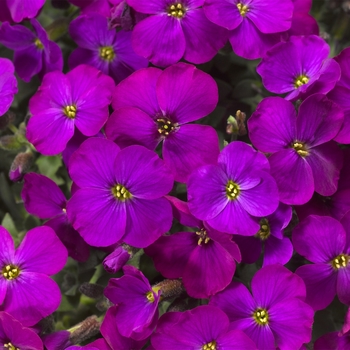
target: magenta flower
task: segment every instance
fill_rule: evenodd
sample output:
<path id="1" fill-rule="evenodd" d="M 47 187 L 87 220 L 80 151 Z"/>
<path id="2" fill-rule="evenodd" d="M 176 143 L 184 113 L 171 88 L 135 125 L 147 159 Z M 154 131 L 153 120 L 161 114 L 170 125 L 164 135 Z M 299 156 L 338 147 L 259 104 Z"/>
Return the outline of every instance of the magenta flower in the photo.
<path id="1" fill-rule="evenodd" d="M 19 322 L 11 315 L 5 312 L 0 312 L 0 347 L 3 349 L 14 350 L 18 349 L 25 350 L 43 350 L 43 344 L 40 338 L 34 331 L 29 328 L 23 327 L 23 325 Z"/>
<path id="2" fill-rule="evenodd" d="M 222 150 L 216 165 L 208 165 L 199 168 L 192 173 L 188 181 L 188 203 L 191 213 L 197 218 L 206 221 L 210 226 L 219 231 L 231 234 L 239 234 L 247 236 L 256 234 L 261 227 L 252 216 L 262 217 L 271 214 L 278 208 L 278 192 L 276 184 L 269 172 L 269 164 L 264 155 L 256 151 L 246 143 L 236 141 L 231 143 Z"/>
<path id="3" fill-rule="evenodd" d="M 342 51 L 338 56 L 334 58 L 339 65 L 341 69 L 341 75 L 340 79 L 336 84 L 333 90 L 330 91 L 327 96 L 332 100 L 342 107 L 345 113 L 344 116 L 344 123 L 339 133 L 334 140 L 340 143 L 350 144 L 350 103 L 349 99 L 350 89 L 350 71 L 348 63 L 350 59 L 350 47 Z"/>
<path id="4" fill-rule="evenodd" d="M 314 350 L 328 350 L 332 349 L 341 350 L 346 350 L 350 349 L 350 334 L 346 334 L 342 336 L 339 335 L 339 332 L 332 332 L 324 335 L 317 339 L 315 343 L 314 344 Z"/>
<path id="5" fill-rule="evenodd" d="M 163 70 L 152 68 L 142 69 L 134 73 L 117 86 L 113 98 L 112 105 L 115 110 L 106 125 L 106 134 L 108 138 L 114 140 L 121 148 L 135 144 L 140 144 L 152 150 L 162 141 L 164 142 L 162 154 L 165 162 L 174 173 L 176 181 L 185 182 L 192 171 L 202 165 L 215 163 L 219 152 L 219 145 L 217 133 L 212 127 L 206 125 L 188 124 L 205 116 L 213 111 L 218 101 L 218 91 L 216 83 L 212 77 L 189 64 L 180 63 Z"/>
<path id="6" fill-rule="evenodd" d="M 39 11 L 43 6 L 46 0 L 2 0 L 0 3 L 0 21 L 6 22 L 12 20 L 17 23 L 22 22 L 23 19 L 28 18 L 32 18 L 36 17 Z"/>
<path id="7" fill-rule="evenodd" d="M 0 117 L 7 112 L 13 102 L 14 96 L 18 91 L 17 85 L 17 81 L 14 75 L 14 68 L 13 63 L 9 60 L 5 58 L 0 58 Z"/>
<path id="8" fill-rule="evenodd" d="M 132 48 L 131 41 L 131 36 L 132 32 L 116 31 L 108 28 L 108 19 L 101 15 L 96 13 L 91 15 L 80 16 L 71 22 L 69 30 L 72 39 L 80 46 L 73 51 L 69 58 L 69 65 L 71 69 L 81 64 L 88 64 L 98 69 L 107 75 L 109 75 L 118 83 L 135 71 L 148 66 L 148 60 L 135 54 Z"/>
<path id="9" fill-rule="evenodd" d="M 3 23 L 0 29 L 0 43 L 10 49 L 14 50 L 14 56 L 13 60 L 16 71 L 20 78 L 27 82 L 29 82 L 34 75 L 38 74 L 41 79 L 48 72 L 57 70 L 61 71 L 63 67 L 63 59 L 60 47 L 54 42 L 49 40 L 46 31 L 35 18 L 30 21 L 35 33 L 22 25 L 9 26 L 9 23 Z"/>
<path id="10" fill-rule="evenodd" d="M 130 259 L 131 255 L 126 248 L 122 246 L 118 246 L 112 253 L 105 257 L 103 261 L 103 266 L 106 271 L 110 273 L 115 273 L 119 271 L 127 262 Z"/>
<path id="11" fill-rule="evenodd" d="M 158 312 L 158 305 L 160 298 L 159 288 L 152 288 L 149 282 L 141 272 L 132 266 L 124 266 L 123 270 L 125 275 L 120 278 L 114 278 L 110 279 L 104 293 L 107 298 L 112 302 L 117 305 L 115 312 L 115 319 L 116 325 L 120 334 L 125 337 L 130 337 L 136 340 L 142 340 L 147 338 L 153 331 L 157 323 L 159 315 Z"/>
<path id="12" fill-rule="evenodd" d="M 172 221 L 171 206 L 163 196 L 169 192 L 173 185 L 173 176 L 162 160 L 153 152 L 141 146 L 131 146 L 121 150 L 114 142 L 100 138 L 90 138 L 72 155 L 69 167 L 70 176 L 79 188 L 68 202 L 67 209 L 68 218 L 87 243 L 94 246 L 108 246 L 122 241 L 136 247 L 143 248 L 151 244 L 159 237 L 170 229 Z"/>
<path id="13" fill-rule="evenodd" d="M 174 350 L 186 350 L 201 349 L 210 350 L 214 349 L 227 350 L 236 349 L 253 350 L 257 350 L 257 348 L 252 340 L 240 330 L 231 330 L 229 320 L 226 314 L 217 307 L 205 305 L 206 306 L 199 306 L 194 309 L 183 312 L 169 312 L 164 314 L 159 321 L 156 332 L 152 335 L 151 342 L 154 349 L 159 350 L 169 349 Z"/>
<path id="14" fill-rule="evenodd" d="M 312 325 L 314 312 L 311 307 L 304 302 L 305 294 L 305 286 L 301 278 L 282 266 L 277 264 L 264 267 L 255 274 L 251 282 L 251 294 L 248 290 L 242 283 L 233 281 L 228 288 L 211 298 L 209 305 L 217 306 L 227 314 L 231 323 L 232 328 L 244 331 L 256 344 L 259 349 L 269 349 L 292 350 L 299 349 L 303 343 L 308 343 L 311 338 Z"/>
<path id="15" fill-rule="evenodd" d="M 97 13 L 102 15 L 107 18 L 110 14 L 111 4 L 114 1 L 105 0 L 67 0 L 74 5 L 79 7 L 81 10 L 82 14 L 95 14 Z"/>
<path id="16" fill-rule="evenodd" d="M 270 91 L 279 94 L 289 93 L 284 97 L 288 100 L 295 100 L 299 98 L 305 99 L 306 97 L 316 93 L 327 93 L 333 88 L 340 77 L 340 69 L 338 64 L 334 59 L 328 58 L 330 49 L 327 43 L 320 37 L 313 35 L 307 36 L 292 36 L 288 42 L 279 43 L 269 50 L 258 65 L 256 70 L 262 78 L 263 85 Z"/>
<path id="17" fill-rule="evenodd" d="M 293 254 L 293 247 L 290 239 L 283 235 L 283 229 L 287 227 L 292 217 L 292 208 L 280 202 L 279 206 L 275 212 L 263 218 L 255 218 L 261 227 L 254 237 L 249 237 L 237 235 L 234 236 L 234 242 L 238 244 L 240 250 L 242 255 L 242 261 L 245 263 L 255 263 L 259 258 L 264 247 L 263 262 L 263 266 L 265 266 L 278 263 L 284 265 L 290 260 Z"/>
<path id="18" fill-rule="evenodd" d="M 154 261 L 156 269 L 166 278 L 174 279 L 182 277 L 183 283 L 187 292 L 191 297 L 198 298 L 208 298 L 213 295 L 222 290 L 231 282 L 236 268 L 235 260 L 240 262 L 241 256 L 238 247 L 232 240 L 232 236 L 227 234 L 216 231 L 209 227 L 204 223 L 196 219 L 190 214 L 186 203 L 171 197 L 166 197 L 173 203 L 174 215 L 183 225 L 197 227 L 196 232 L 178 232 L 174 234 L 160 237 L 155 243 L 145 249 L 146 254 L 150 255 Z M 185 220 L 180 219 L 186 216 Z"/>
<path id="19" fill-rule="evenodd" d="M 303 204 L 310 200 L 314 191 L 324 196 L 329 196 L 336 192 L 340 170 L 343 164 L 343 156 L 340 149 L 332 139 L 337 135 L 343 122 L 343 112 L 336 104 L 327 99 L 325 95 L 317 94 L 309 97 L 300 105 L 298 116 L 292 103 L 279 97 L 267 97 L 260 103 L 248 122 L 249 133 L 251 141 L 260 151 L 273 154 L 268 158 L 271 168 L 271 173 L 277 183 L 281 202 L 288 204 Z"/>
<path id="20" fill-rule="evenodd" d="M 47 155 L 54 155 L 61 152 L 65 149 L 67 142 L 73 137 L 75 126 L 86 136 L 93 136 L 98 133 L 107 120 L 109 114 L 108 107 L 110 103 L 114 84 L 113 80 L 100 72 L 95 68 L 85 65 L 80 65 L 65 75 L 57 71 L 46 74 L 40 87 L 36 94 L 32 97 L 29 104 L 29 108 L 32 114 L 27 127 L 27 138 L 36 148 L 41 153 Z"/>
<path id="21" fill-rule="evenodd" d="M 58 237 L 65 246 L 67 248 L 69 256 L 78 261 L 86 261 L 89 256 L 89 247 L 80 236 L 78 232 L 74 230 L 67 217 L 66 210 L 67 201 L 59 186 L 50 179 L 42 175 L 34 173 L 25 174 L 24 181 L 24 185 L 21 194 L 24 204 L 25 209 L 31 214 L 37 216 L 41 219 L 50 219 L 44 225 L 51 227 L 56 233 Z"/>
<path id="22" fill-rule="evenodd" d="M 290 29 L 292 21 L 293 7 L 293 0 L 286 0 L 279 2 L 277 7 L 274 0 L 234 0 L 230 1 L 226 0 L 207 0 L 203 7 L 205 14 L 210 21 L 229 30 L 229 40 L 232 46 L 234 52 L 238 55 L 248 59 L 254 59 L 261 58 L 269 48 L 276 44 L 280 41 L 280 32 Z"/>
<path id="23" fill-rule="evenodd" d="M 151 3 L 137 0 L 127 0 L 128 5 L 138 12 L 151 15 L 150 16 L 136 24 L 133 30 L 132 41 L 133 47 L 136 53 L 146 58 L 155 65 L 163 67 L 168 66 L 177 62 L 183 57 L 186 61 L 197 64 L 203 63 L 212 59 L 219 49 L 223 47 L 227 40 L 227 31 L 223 28 L 216 25 L 209 21 L 205 16 L 202 7 L 204 0 L 153 0 Z"/>
<path id="24" fill-rule="evenodd" d="M 58 308 L 61 298 L 61 294 L 58 285 L 47 275 L 52 275 L 60 271 L 65 265 L 67 258 L 67 250 L 59 240 L 53 230 L 49 227 L 41 226 L 28 231 L 19 247 L 15 249 L 13 240 L 11 236 L 4 227 L 0 227 L 1 240 L 0 241 L 0 303 L 2 303 L 2 309 L 18 319 L 24 326 L 31 326 L 35 324 L 43 318 L 49 315 Z"/>
<path id="25" fill-rule="evenodd" d="M 304 279 L 307 291 L 307 296 L 306 301 L 316 310 L 321 310 L 328 306 L 332 301 L 336 294 L 341 302 L 350 305 L 350 296 L 349 292 L 350 284 L 350 215 L 349 211 L 340 222 L 330 217 L 312 215 L 308 217 L 295 227 L 292 238 L 294 247 L 296 251 L 314 264 L 307 264 L 298 268 L 295 273 Z"/>

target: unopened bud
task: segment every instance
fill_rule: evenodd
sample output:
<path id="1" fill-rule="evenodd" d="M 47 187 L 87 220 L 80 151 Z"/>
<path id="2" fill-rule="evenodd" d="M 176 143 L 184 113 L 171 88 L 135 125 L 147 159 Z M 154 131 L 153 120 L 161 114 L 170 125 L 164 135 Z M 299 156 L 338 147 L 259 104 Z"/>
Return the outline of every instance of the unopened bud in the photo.
<path id="1" fill-rule="evenodd" d="M 5 135 L 1 137 L 0 138 L 0 148 L 4 149 L 5 150 L 18 150 L 23 146 L 19 141 L 18 143 L 18 138 L 14 135 Z"/>
<path id="2" fill-rule="evenodd" d="M 89 339 L 90 338 L 98 334 L 100 330 L 100 327 L 101 323 L 98 319 L 97 316 L 93 315 L 85 319 L 85 320 L 68 330 L 71 334 L 69 338 L 70 342 L 74 344 L 77 344 Z"/>
<path id="3" fill-rule="evenodd" d="M 15 118 L 15 114 L 13 112 L 9 111 L 8 112 L 4 114 L 4 115 L 0 117 L 0 130 L 2 130 L 6 128 L 9 124 L 14 122 Z"/>
<path id="4" fill-rule="evenodd" d="M 162 300 L 169 299 L 181 295 L 185 290 L 182 281 L 178 279 L 173 280 L 167 279 L 151 287 L 154 288 L 159 288 L 161 291 L 161 298 Z"/>
<path id="5" fill-rule="evenodd" d="M 83 294 L 90 298 L 97 299 L 98 299 L 103 296 L 104 287 L 100 285 L 86 282 L 79 287 L 79 291 Z"/>
<path id="6" fill-rule="evenodd" d="M 16 182 L 22 180 L 23 176 L 28 172 L 33 162 L 34 158 L 33 154 L 30 152 L 27 152 L 23 153 L 19 153 L 14 159 L 9 172 L 9 177 L 12 181 Z"/>
<path id="7" fill-rule="evenodd" d="M 188 306 L 185 300 L 183 299 L 176 299 L 171 303 L 167 309 L 167 312 L 183 312 L 187 310 L 188 308 Z"/>
<path id="8" fill-rule="evenodd" d="M 125 244 L 123 244 L 115 249 L 114 251 L 105 258 L 103 262 L 103 266 L 106 271 L 110 273 L 115 273 L 121 269 L 134 255 L 138 250 L 138 249 Z"/>

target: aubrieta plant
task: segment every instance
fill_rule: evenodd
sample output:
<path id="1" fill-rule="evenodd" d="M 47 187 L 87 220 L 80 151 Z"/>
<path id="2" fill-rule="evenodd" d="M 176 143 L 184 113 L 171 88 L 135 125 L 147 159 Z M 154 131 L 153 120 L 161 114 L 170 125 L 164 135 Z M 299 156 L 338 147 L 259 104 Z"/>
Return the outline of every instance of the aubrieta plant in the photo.
<path id="1" fill-rule="evenodd" d="M 350 350 L 350 126 L 350 1 L 344 0 L 23 0 L 0 0 L 0 350 Z"/>

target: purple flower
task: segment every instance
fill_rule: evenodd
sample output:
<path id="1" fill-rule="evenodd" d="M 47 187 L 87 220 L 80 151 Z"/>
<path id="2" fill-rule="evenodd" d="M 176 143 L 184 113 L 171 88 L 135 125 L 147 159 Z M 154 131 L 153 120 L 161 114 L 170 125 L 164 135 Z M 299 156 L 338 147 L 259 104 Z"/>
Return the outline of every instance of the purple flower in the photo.
<path id="1" fill-rule="evenodd" d="M 280 41 L 280 37 L 279 33 L 290 29 L 292 21 L 293 7 L 293 0 L 288 0 L 280 1 L 276 7 L 276 1 L 270 0 L 207 0 L 203 6 L 205 14 L 210 21 L 230 30 L 229 35 L 229 39 L 234 52 L 238 55 L 248 59 L 256 59 L 262 57 L 268 49 Z"/>
<path id="2" fill-rule="evenodd" d="M 35 33 L 22 25 L 9 26 L 9 23 L 3 23 L 0 29 L 0 43 L 6 47 L 15 51 L 13 60 L 16 71 L 21 79 L 27 82 L 29 82 L 37 73 L 41 79 L 46 73 L 56 70 L 62 71 L 63 65 L 62 51 L 57 44 L 49 40 L 46 32 L 36 19 L 32 19 L 30 22 L 34 29 Z"/>
<path id="3" fill-rule="evenodd" d="M 235 261 L 240 262 L 241 256 L 237 245 L 231 240 L 232 236 L 225 233 L 218 232 L 207 226 L 202 222 L 196 219 L 190 214 L 186 203 L 171 197 L 166 197 L 172 202 L 174 210 L 182 213 L 173 216 L 178 217 L 188 214 L 186 221 L 180 220 L 180 224 L 197 227 L 196 232 L 180 232 L 170 235 L 163 236 L 150 246 L 145 249 L 146 254 L 150 255 L 153 259 L 157 270 L 164 276 L 172 279 L 182 277 L 184 286 L 187 292 L 191 297 L 198 298 L 207 298 L 224 289 L 232 280 L 236 268 Z M 193 219 L 190 225 L 188 219 Z"/>
<path id="4" fill-rule="evenodd" d="M 120 333 L 117 326 L 119 322 L 118 316 L 119 316 L 121 312 L 119 306 L 109 307 L 101 326 L 101 333 L 109 346 L 111 350 L 116 349 L 126 349 L 141 350 L 148 339 L 142 340 L 135 340 L 131 338 L 123 337 Z M 139 274 L 140 279 L 137 279 L 137 284 L 144 279 L 141 273 Z M 137 278 L 137 274 L 135 277 Z"/>
<path id="5" fill-rule="evenodd" d="M 59 240 L 53 230 L 49 227 L 41 226 L 28 231 L 19 247 L 15 249 L 13 240 L 11 236 L 4 227 L 0 227 L 0 233 L 1 237 L 0 244 L 0 303 L 2 303 L 2 309 L 18 319 L 24 326 L 31 326 L 35 324 L 43 318 L 49 315 L 58 308 L 61 298 L 61 294 L 58 285 L 47 275 L 52 275 L 60 271 L 65 265 L 67 258 L 67 250 Z"/>
<path id="6" fill-rule="evenodd" d="M 54 155 L 61 152 L 65 149 L 67 142 L 73 137 L 75 126 L 86 136 L 93 136 L 98 133 L 107 120 L 109 114 L 108 107 L 110 103 L 114 84 L 113 80 L 100 72 L 95 68 L 85 65 L 80 65 L 65 75 L 57 71 L 46 74 L 40 87 L 36 94 L 32 97 L 29 104 L 29 108 L 32 114 L 27 127 L 27 138 L 36 148 L 41 153 L 47 155 Z"/>
<path id="7" fill-rule="evenodd" d="M 264 246 L 263 266 L 265 266 L 278 263 L 284 265 L 289 261 L 293 253 L 293 247 L 289 238 L 283 236 L 283 229 L 287 227 L 292 217 L 292 208 L 282 203 L 280 203 L 278 208 L 274 213 L 263 218 L 255 218 L 261 227 L 254 237 L 248 237 L 237 235 L 235 235 L 234 240 L 239 246 L 242 256 L 242 261 L 246 263 L 253 263 L 258 260 Z"/>
<path id="8" fill-rule="evenodd" d="M 215 163 L 219 152 L 219 145 L 217 133 L 212 127 L 206 125 L 188 124 L 205 116 L 213 111 L 218 101 L 218 91 L 216 83 L 212 77 L 189 64 L 180 63 L 163 70 L 152 68 L 142 69 L 134 73 L 118 85 L 113 96 L 112 105 L 115 110 L 106 125 L 106 134 L 108 138 L 114 140 L 121 148 L 135 144 L 140 144 L 152 150 L 162 141 L 164 142 L 162 154 L 165 162 L 175 175 L 175 181 L 186 182 L 189 175 L 194 169 L 202 165 Z"/>
<path id="9" fill-rule="evenodd" d="M 130 337 L 136 340 L 142 340 L 147 338 L 153 331 L 157 323 L 158 317 L 158 305 L 160 298 L 159 288 L 156 287 L 153 289 L 143 274 L 133 266 L 124 266 L 123 270 L 125 275 L 120 278 L 114 278 L 110 279 L 104 293 L 109 300 L 118 306 L 115 311 L 115 319 L 116 325 L 120 334 L 125 337 Z"/>
<path id="10" fill-rule="evenodd" d="M 103 266 L 106 271 L 110 273 L 115 273 L 119 271 L 127 262 L 130 259 L 131 255 L 126 248 L 122 246 L 118 246 L 116 249 L 103 260 Z"/>
<path id="11" fill-rule="evenodd" d="M 271 214 L 278 208 L 278 192 L 276 184 L 269 172 L 269 164 L 264 155 L 256 151 L 246 143 L 236 141 L 231 143 L 222 150 L 219 156 L 217 165 L 208 165 L 195 170 L 191 175 L 188 181 L 188 203 L 191 213 L 197 218 L 205 221 L 216 230 L 232 234 L 255 235 L 261 227 L 252 216 L 262 217 Z"/>
<path id="12" fill-rule="evenodd" d="M 39 11 L 45 3 L 45 0 L 2 0 L 0 3 L 0 21 L 10 21 L 12 20 L 17 23 L 22 22 L 23 19 L 28 18 L 32 18 L 36 17 Z"/>
<path id="13" fill-rule="evenodd" d="M 267 97 L 260 103 L 248 122 L 249 133 L 251 141 L 260 151 L 273 154 L 268 158 L 271 168 L 271 173 L 277 182 L 281 202 L 288 204 L 303 204 L 310 200 L 314 191 L 324 196 L 329 196 L 336 192 L 339 175 L 343 162 L 343 156 L 341 151 L 332 139 L 337 135 L 343 122 L 343 112 L 336 104 L 327 99 L 325 95 L 317 94 L 309 97 L 300 105 L 298 116 L 292 103 L 279 97 Z"/>
<path id="14" fill-rule="evenodd" d="M 262 78 L 263 85 L 270 91 L 279 94 L 288 93 L 286 99 L 291 100 L 295 100 L 299 98 L 305 99 L 306 97 L 316 93 L 327 93 L 332 89 L 340 77 L 340 69 L 338 64 L 334 59 L 328 58 L 330 49 L 327 43 L 320 37 L 313 35 L 307 36 L 292 36 L 289 41 L 277 44 L 267 52 L 256 69 L 258 73 Z"/>
<path id="15" fill-rule="evenodd" d="M 151 342 L 154 349 L 159 350 L 169 349 L 174 350 L 191 350 L 195 349 L 212 350 L 218 349 L 223 350 L 239 349 L 250 350 L 255 350 L 257 349 L 253 341 L 245 334 L 241 331 L 237 330 L 231 330 L 227 315 L 217 307 L 205 305 L 197 307 L 195 309 L 182 312 L 169 312 L 164 314 L 159 321 L 156 332 L 152 335 Z"/>
<path id="16" fill-rule="evenodd" d="M 332 349 L 339 350 L 346 350 L 350 349 L 350 334 L 347 334 L 343 336 L 340 336 L 338 332 L 332 332 L 324 335 L 317 339 L 315 343 L 314 344 L 314 350 L 328 350 Z"/>
<path id="17" fill-rule="evenodd" d="M 132 41 L 133 47 L 136 53 L 149 59 L 154 65 L 164 67 L 178 62 L 182 57 L 186 60 L 192 63 L 198 64 L 206 62 L 212 59 L 219 49 L 223 47 L 227 40 L 227 30 L 212 23 L 205 17 L 202 7 L 204 0 L 153 0 L 151 3 L 137 0 L 127 0 L 127 3 L 138 12 L 151 15 L 150 16 L 136 24 L 133 30 Z"/>
<path id="18" fill-rule="evenodd" d="M 71 334 L 69 331 L 64 330 L 60 331 L 59 331 L 42 336 L 43 341 L 46 349 L 49 350 L 58 350 L 65 349 L 71 345 L 71 343 L 69 339 Z"/>
<path id="19" fill-rule="evenodd" d="M 13 63 L 9 60 L 5 58 L 0 58 L 0 116 L 4 115 L 8 110 L 13 102 L 14 96 L 18 91 L 17 85 L 17 81 L 14 75 L 14 68 Z"/>
<path id="20" fill-rule="evenodd" d="M 118 83 L 135 71 L 148 66 L 148 60 L 135 54 L 131 45 L 131 38 L 132 32 L 118 31 L 108 29 L 108 19 L 101 15 L 96 13 L 91 15 L 80 16 L 70 23 L 69 31 L 72 38 L 80 47 L 73 51 L 69 58 L 69 64 L 71 69 L 81 64 L 88 64 L 102 71 L 104 74 L 109 75 Z"/>
<path id="21" fill-rule="evenodd" d="M 340 79 L 336 84 L 333 90 L 329 92 L 327 96 L 332 100 L 342 107 L 345 113 L 344 116 L 344 123 L 339 133 L 335 139 L 337 142 L 349 144 L 350 142 L 350 101 L 349 97 L 350 91 L 350 70 L 348 65 L 350 58 L 350 47 L 342 51 L 338 56 L 334 58 L 339 65 L 341 69 L 341 75 Z"/>
<path id="22" fill-rule="evenodd" d="M 209 304 L 220 308 L 228 315 L 232 328 L 244 331 L 256 344 L 259 349 L 269 349 L 292 350 L 299 349 L 303 343 L 309 342 L 311 338 L 311 329 L 313 321 L 313 312 L 312 308 L 302 301 L 305 297 L 305 286 L 301 278 L 291 272 L 282 266 L 277 264 L 264 267 L 255 274 L 251 283 L 251 295 L 248 290 L 242 283 L 234 281 L 223 291 L 212 297 Z"/>
<path id="23" fill-rule="evenodd" d="M 87 243 L 94 246 L 107 246 L 122 241 L 136 247 L 143 248 L 154 242 L 157 238 L 170 229 L 172 221 L 171 206 L 163 196 L 169 192 L 173 185 L 173 176 L 162 160 L 153 152 L 141 146 L 131 146 L 122 150 L 112 141 L 99 138 L 90 138 L 72 155 L 69 167 L 70 176 L 79 188 L 68 202 L 67 209 L 68 218 Z"/>
<path id="24" fill-rule="evenodd" d="M 34 331 L 29 328 L 23 327 L 21 323 L 16 320 L 13 316 L 5 312 L 0 312 L 0 345 L 1 349 L 16 350 L 16 349 L 27 350 L 43 350 L 43 344 L 40 338 Z"/>
<path id="25" fill-rule="evenodd" d="M 21 195 L 23 200 L 25 209 L 31 214 L 37 216 L 41 219 L 51 219 L 44 224 L 50 227 L 54 230 L 61 241 L 67 248 L 69 256 L 78 261 L 86 261 L 89 256 L 89 247 L 83 240 L 77 231 L 74 230 L 67 217 L 66 210 L 67 201 L 59 186 L 50 179 L 42 175 L 34 173 L 25 174 L 24 183 Z"/>
<path id="26" fill-rule="evenodd" d="M 296 270 L 296 274 L 303 278 L 307 291 L 307 296 L 306 301 L 316 310 L 321 310 L 328 306 L 332 301 L 336 293 L 341 302 L 350 305 L 350 295 L 349 293 L 350 283 L 350 212 L 349 211 L 340 222 L 330 217 L 312 215 L 308 217 L 295 227 L 292 238 L 294 247 L 296 252 L 315 264 L 308 264 L 300 267 Z"/>

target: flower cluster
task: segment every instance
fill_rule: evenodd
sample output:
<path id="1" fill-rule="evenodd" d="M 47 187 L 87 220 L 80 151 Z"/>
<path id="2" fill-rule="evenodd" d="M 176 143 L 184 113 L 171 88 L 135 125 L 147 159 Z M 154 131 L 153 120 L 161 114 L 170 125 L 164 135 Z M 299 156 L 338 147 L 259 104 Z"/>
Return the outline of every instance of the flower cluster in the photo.
<path id="1" fill-rule="evenodd" d="M 301 350 L 346 350 L 350 348 L 350 131 L 350 48 L 344 47 L 350 38 L 339 34 L 349 21 L 345 16 L 336 28 L 320 35 L 314 15 L 320 5 L 308 0 L 56 0 L 0 0 L 0 153 L 1 161 L 0 187 L 0 348 L 11 350 L 168 350 Z M 329 0 L 322 10 L 340 15 L 334 0 Z M 342 12 L 350 11 L 349 1 L 342 1 Z M 316 18 L 322 23 L 321 9 Z M 15 154 L 12 166 L 7 160 Z M 4 176 L 3 169 L 9 170 L 9 177 Z"/>

